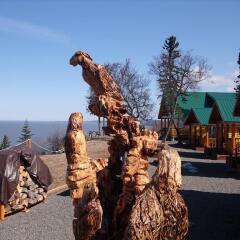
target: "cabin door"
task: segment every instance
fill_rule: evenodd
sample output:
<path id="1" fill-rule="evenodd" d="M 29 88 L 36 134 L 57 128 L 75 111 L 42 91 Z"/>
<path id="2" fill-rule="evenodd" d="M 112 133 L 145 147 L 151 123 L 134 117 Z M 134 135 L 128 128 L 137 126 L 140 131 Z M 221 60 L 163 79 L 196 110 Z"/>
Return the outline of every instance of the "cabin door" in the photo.
<path id="1" fill-rule="evenodd" d="M 208 143 L 207 147 L 210 148 L 215 148 L 217 147 L 216 140 L 217 133 L 217 129 L 216 125 L 211 125 L 209 126 L 208 127 Z"/>

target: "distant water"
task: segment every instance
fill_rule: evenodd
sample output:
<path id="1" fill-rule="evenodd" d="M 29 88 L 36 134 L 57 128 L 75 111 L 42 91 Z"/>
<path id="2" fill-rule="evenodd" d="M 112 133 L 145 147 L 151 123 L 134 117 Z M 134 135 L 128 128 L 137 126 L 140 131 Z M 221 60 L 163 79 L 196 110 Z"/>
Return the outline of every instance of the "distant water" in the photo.
<path id="1" fill-rule="evenodd" d="M 45 142 L 46 141 L 48 137 L 57 132 L 62 135 L 64 135 L 66 131 L 67 126 L 67 122 L 65 121 L 29 121 L 29 126 L 33 134 L 33 140 L 37 141 L 39 143 Z M 11 144 L 16 144 L 21 133 L 21 130 L 24 124 L 24 121 L 0 121 L 0 142 L 2 139 L 4 134 L 5 134 L 10 138 Z M 87 135 L 89 131 L 97 131 L 98 129 L 98 122 L 96 121 L 85 121 L 83 124 L 83 128 L 86 135 Z"/>
<path id="2" fill-rule="evenodd" d="M 67 122 L 65 121 L 29 121 L 28 123 L 33 135 L 33 140 L 38 143 L 45 145 L 46 142 L 48 138 L 56 132 L 63 136 L 65 135 L 66 130 L 67 126 Z M 5 134 L 10 138 L 11 144 L 12 145 L 16 144 L 18 141 L 22 128 L 24 124 L 24 121 L 0 121 L 0 142 L 2 139 L 4 134 Z M 83 128 L 86 136 L 87 134 L 88 136 L 89 131 L 98 131 L 98 121 L 86 121 L 84 122 L 83 123 Z M 146 128 L 151 129 L 156 124 L 154 120 L 150 120 L 148 121 L 143 121 L 142 123 Z"/>

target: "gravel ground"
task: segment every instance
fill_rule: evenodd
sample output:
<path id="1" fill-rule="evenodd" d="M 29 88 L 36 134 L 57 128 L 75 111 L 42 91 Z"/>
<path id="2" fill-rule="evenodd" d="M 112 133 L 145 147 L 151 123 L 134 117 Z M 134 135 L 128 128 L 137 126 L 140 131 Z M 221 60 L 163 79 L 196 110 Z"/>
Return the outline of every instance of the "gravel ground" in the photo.
<path id="1" fill-rule="evenodd" d="M 6 217 L 4 221 L 0 223 L 0 240 L 70 240 L 74 239 L 71 225 L 72 219 L 72 215 L 73 211 L 72 202 L 69 196 L 66 196 L 65 192 L 61 193 L 50 196 L 47 203 L 41 203 L 31 208 L 29 212 L 23 214 L 22 212 Z"/>
<path id="2" fill-rule="evenodd" d="M 188 239 L 193 240 L 240 240 L 240 173 L 227 167 L 224 161 L 210 160 L 205 154 L 196 152 L 192 150 L 181 149 L 177 149 L 182 159 L 182 166 L 186 165 L 192 164 L 192 168 L 182 168 L 183 182 L 183 186 L 181 193 L 188 207 L 189 211 L 190 228 L 189 230 Z M 194 171 L 191 170 L 195 167 Z"/>
<path id="3" fill-rule="evenodd" d="M 240 173 L 232 170 L 227 167 L 223 161 L 210 160 L 203 154 L 190 150 L 177 148 L 181 156 L 183 166 L 182 170 L 183 178 L 183 185 L 181 193 L 189 209 L 190 230 L 189 228 L 188 240 L 240 240 L 240 231 L 239 222 L 240 216 Z M 55 194 L 49 197 L 48 203 L 39 204 L 34 207 L 27 213 L 20 213 L 9 216 L 4 221 L 0 223 L 0 240 L 28 240 L 32 239 L 39 240 L 73 240 L 72 225 L 71 227 L 73 209 L 71 200 L 67 191 L 61 193 Z M 154 173 L 155 167 L 153 162 L 150 166 L 150 172 Z"/>

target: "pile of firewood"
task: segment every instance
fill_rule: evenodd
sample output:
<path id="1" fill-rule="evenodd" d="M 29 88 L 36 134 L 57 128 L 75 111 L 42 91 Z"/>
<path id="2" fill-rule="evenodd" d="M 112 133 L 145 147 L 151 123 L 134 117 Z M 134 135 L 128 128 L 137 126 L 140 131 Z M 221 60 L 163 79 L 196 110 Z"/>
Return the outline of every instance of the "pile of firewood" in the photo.
<path id="1" fill-rule="evenodd" d="M 16 190 L 12 196 L 9 200 L 8 203 L 5 208 L 7 214 L 8 213 L 13 212 L 19 210 L 25 210 L 29 207 L 33 205 L 46 199 L 47 198 L 47 194 L 43 188 L 36 182 L 34 181 L 24 167 L 25 166 L 20 166 L 19 171 L 19 181 Z"/>

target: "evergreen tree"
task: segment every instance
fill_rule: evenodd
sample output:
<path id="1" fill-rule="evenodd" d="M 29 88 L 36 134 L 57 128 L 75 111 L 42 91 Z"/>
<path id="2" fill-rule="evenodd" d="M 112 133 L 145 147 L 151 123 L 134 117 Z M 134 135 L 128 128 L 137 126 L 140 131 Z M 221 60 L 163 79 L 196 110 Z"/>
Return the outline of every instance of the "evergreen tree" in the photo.
<path id="1" fill-rule="evenodd" d="M 165 142 L 166 140 L 171 126 L 175 124 L 174 119 L 177 114 L 177 101 L 178 97 L 182 96 L 182 97 L 186 96 L 187 92 L 188 91 L 196 88 L 199 82 L 203 80 L 208 76 L 208 72 L 210 68 L 207 64 L 206 60 L 202 58 L 198 57 L 193 57 L 190 52 L 184 54 L 179 48 L 179 42 L 177 41 L 175 36 L 171 36 L 165 40 L 162 52 L 159 56 L 155 57 L 153 61 L 149 64 L 150 68 L 150 72 L 157 76 L 157 80 L 160 92 L 159 97 L 162 97 L 163 102 L 162 107 L 166 113 L 170 120 L 170 123 L 163 139 Z M 179 137 L 180 138 L 179 132 L 177 127 L 175 126 Z"/>
<path id="2" fill-rule="evenodd" d="M 6 148 L 10 147 L 10 141 L 7 135 L 4 135 L 2 141 L 0 145 L 0 148 L 1 150 Z"/>
<path id="3" fill-rule="evenodd" d="M 164 101 L 163 104 L 170 117 L 171 113 L 173 113 L 175 108 L 175 103 L 177 98 L 176 83 L 176 74 L 178 69 L 176 61 L 181 57 L 179 46 L 179 42 L 177 41 L 175 36 L 170 36 L 170 37 L 166 39 L 163 48 L 164 49 L 161 57 L 162 61 L 162 70 L 158 73 L 160 73 L 157 80 Z"/>
<path id="4" fill-rule="evenodd" d="M 236 80 L 233 82 L 235 82 L 235 86 L 234 90 L 235 90 L 238 96 L 240 96 L 240 53 L 239 51 L 238 61 L 237 62 L 239 66 L 239 75 L 238 75 Z"/>
<path id="5" fill-rule="evenodd" d="M 30 128 L 27 119 L 24 123 L 23 127 L 21 131 L 21 134 L 19 138 L 18 142 L 23 142 L 31 138 L 33 134 L 32 135 L 31 130 Z"/>

